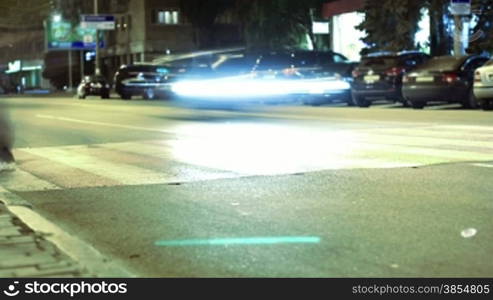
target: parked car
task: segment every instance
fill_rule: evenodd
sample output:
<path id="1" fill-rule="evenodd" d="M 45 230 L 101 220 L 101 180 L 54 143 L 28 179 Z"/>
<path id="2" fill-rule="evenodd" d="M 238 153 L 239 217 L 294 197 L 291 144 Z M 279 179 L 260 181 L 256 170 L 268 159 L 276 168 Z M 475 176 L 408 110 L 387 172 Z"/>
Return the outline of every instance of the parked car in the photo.
<path id="1" fill-rule="evenodd" d="M 405 51 L 396 53 L 390 52 L 381 52 L 368 55 L 362 58 L 361 62 L 353 71 L 352 95 L 354 104 L 363 107 L 370 107 L 374 99 L 382 98 L 394 102 L 399 102 L 407 106 L 407 103 L 402 96 L 402 79 L 405 74 L 428 60 L 430 56 L 424 53 L 416 51 Z"/>
<path id="2" fill-rule="evenodd" d="M 403 82 L 403 95 L 413 108 L 418 109 L 424 108 L 429 101 L 441 101 L 451 103 L 461 103 L 464 108 L 473 108 L 477 107 L 477 101 L 473 92 L 473 85 L 475 70 L 480 67 L 489 60 L 481 56 L 471 55 L 458 57 L 454 56 L 442 56 L 433 58 L 416 69 L 411 73 L 405 76 Z"/>
<path id="3" fill-rule="evenodd" d="M 476 70 L 474 84 L 474 94 L 483 110 L 489 110 L 493 109 L 493 59 L 488 61 L 484 66 Z"/>
<path id="4" fill-rule="evenodd" d="M 77 94 L 79 99 L 84 99 L 88 96 L 99 96 L 103 99 L 108 99 L 110 96 L 111 86 L 105 78 L 101 76 L 85 76 L 79 85 L 77 89 Z"/>
<path id="5" fill-rule="evenodd" d="M 162 65 L 144 64 L 136 64 L 132 65 L 123 65 L 115 74 L 114 79 L 115 91 L 119 94 L 122 99 L 129 100 L 134 96 L 141 96 L 145 99 L 154 99 L 160 97 L 166 97 L 169 91 L 169 69 Z"/>
<path id="6" fill-rule="evenodd" d="M 353 66 L 343 55 L 332 52 L 300 51 L 282 50 L 278 51 L 259 51 L 221 56 L 218 61 L 212 64 L 210 73 L 201 78 L 193 77 L 202 80 L 186 81 L 177 82 L 174 89 L 177 94 L 188 97 L 231 98 L 245 101 L 259 99 L 282 101 L 290 100 L 294 98 L 301 98 L 305 104 L 317 105 L 335 100 L 351 103 L 349 79 Z"/>
<path id="7" fill-rule="evenodd" d="M 304 104 L 309 105 L 319 105 L 336 101 L 346 103 L 352 105 L 352 101 L 350 91 L 351 72 L 355 65 L 342 55 L 331 51 L 274 51 L 260 54 L 253 69 L 257 77 L 264 78 L 294 79 L 292 94 L 301 99 Z"/>

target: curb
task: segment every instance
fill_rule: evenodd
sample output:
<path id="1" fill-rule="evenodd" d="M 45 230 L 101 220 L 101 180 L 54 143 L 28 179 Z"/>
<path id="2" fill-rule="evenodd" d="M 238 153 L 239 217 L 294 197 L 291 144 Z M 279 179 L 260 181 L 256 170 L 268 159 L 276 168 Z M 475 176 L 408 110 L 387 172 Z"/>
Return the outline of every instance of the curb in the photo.
<path id="1" fill-rule="evenodd" d="M 4 224 L 12 224 L 8 227 L 0 227 L 7 229 L 10 235 L 4 236 L 0 235 L 0 253 L 16 253 L 15 261 L 25 261 L 24 257 L 19 258 L 20 254 L 35 260 L 36 255 L 50 258 L 48 264 L 53 264 L 52 257 L 56 257 L 55 269 L 46 271 L 44 265 L 34 264 L 27 266 L 22 264 L 18 265 L 10 264 L 10 260 L 2 258 L 0 262 L 0 277 L 50 277 L 54 276 L 73 277 L 95 277 L 118 278 L 125 277 L 130 278 L 136 276 L 103 255 L 97 250 L 76 237 L 66 232 L 33 210 L 32 205 L 13 193 L 0 186 L 0 213 L 3 205 L 7 213 L 3 213 Z M 26 243 L 36 250 L 20 253 L 15 247 L 24 249 Z M 38 254 L 33 255 L 34 251 Z"/>

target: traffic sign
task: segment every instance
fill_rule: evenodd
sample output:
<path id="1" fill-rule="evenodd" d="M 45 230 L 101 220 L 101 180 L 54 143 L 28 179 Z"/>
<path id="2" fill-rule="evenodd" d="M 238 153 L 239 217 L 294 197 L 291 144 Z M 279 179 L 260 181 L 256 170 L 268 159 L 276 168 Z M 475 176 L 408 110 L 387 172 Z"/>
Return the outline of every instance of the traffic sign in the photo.
<path id="1" fill-rule="evenodd" d="M 470 15 L 471 13 L 471 0 L 451 0 L 451 4 L 450 9 L 452 15 Z"/>
<path id="2" fill-rule="evenodd" d="M 82 28 L 79 26 L 74 26 L 69 22 L 64 20 L 54 21 L 49 20 L 47 23 L 46 34 L 48 50 L 94 50 L 97 44 L 96 39 L 97 30 L 89 28 Z M 100 37 L 99 44 L 99 48 L 105 47 L 104 39 Z"/>
<path id="3" fill-rule="evenodd" d="M 116 27 L 115 20 L 115 16 L 111 15 L 84 15 L 82 16 L 81 27 L 84 28 L 100 30 L 114 30 Z"/>

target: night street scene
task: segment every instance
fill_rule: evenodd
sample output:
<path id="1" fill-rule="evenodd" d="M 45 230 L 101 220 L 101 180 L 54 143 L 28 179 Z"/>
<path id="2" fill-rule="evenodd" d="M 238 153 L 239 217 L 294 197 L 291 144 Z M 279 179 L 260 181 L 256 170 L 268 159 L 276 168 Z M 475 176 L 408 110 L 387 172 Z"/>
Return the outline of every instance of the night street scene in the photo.
<path id="1" fill-rule="evenodd" d="M 0 278 L 327 278 L 493 278 L 493 25 L 493 1 L 485 0 L 113 0 L 0 0 Z"/>

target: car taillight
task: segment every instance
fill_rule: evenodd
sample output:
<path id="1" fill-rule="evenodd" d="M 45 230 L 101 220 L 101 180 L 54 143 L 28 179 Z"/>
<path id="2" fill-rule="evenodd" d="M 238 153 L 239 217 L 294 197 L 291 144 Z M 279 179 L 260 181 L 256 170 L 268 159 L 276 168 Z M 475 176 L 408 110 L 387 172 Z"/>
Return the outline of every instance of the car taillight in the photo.
<path id="1" fill-rule="evenodd" d="M 356 69 L 352 71 L 352 76 L 353 78 L 357 78 L 361 76 L 362 75 L 362 71 L 361 73 L 358 69 Z"/>
<path id="2" fill-rule="evenodd" d="M 459 78 L 458 74 L 454 73 L 444 73 L 442 78 L 444 82 L 451 83 L 453 83 L 459 81 L 460 78 Z"/>
<path id="3" fill-rule="evenodd" d="M 481 79 L 481 75 L 480 71 L 476 71 L 475 74 L 474 80 L 475 82 L 479 82 L 483 81 Z"/>
<path id="4" fill-rule="evenodd" d="M 386 71 L 386 75 L 389 76 L 398 76 L 404 73 L 405 71 L 405 69 L 401 67 L 394 67 Z"/>

